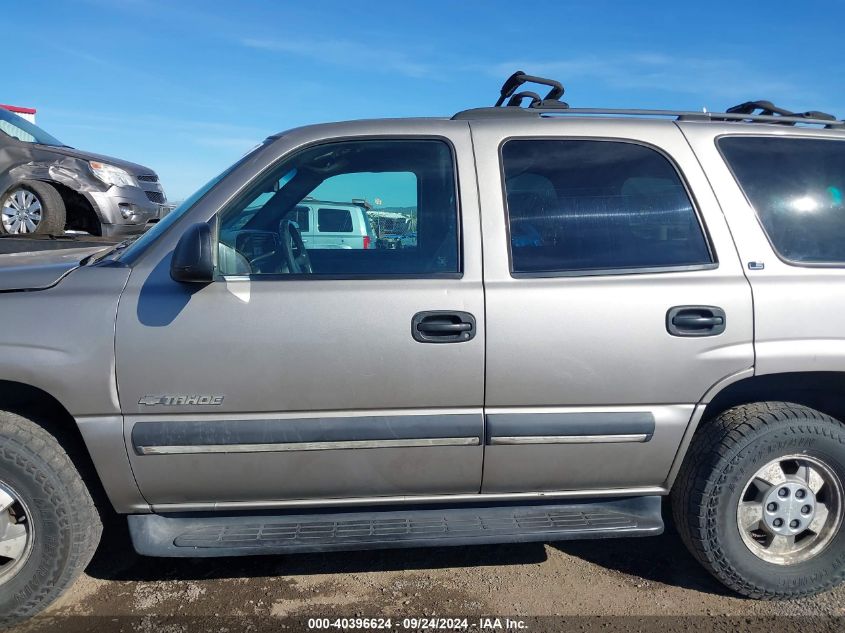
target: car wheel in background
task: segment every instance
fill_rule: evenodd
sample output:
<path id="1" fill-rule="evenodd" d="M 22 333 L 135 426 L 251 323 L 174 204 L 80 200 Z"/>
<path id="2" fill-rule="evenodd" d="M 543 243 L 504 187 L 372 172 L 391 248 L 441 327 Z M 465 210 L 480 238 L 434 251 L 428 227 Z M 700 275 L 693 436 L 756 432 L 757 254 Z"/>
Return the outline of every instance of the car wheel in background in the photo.
<path id="1" fill-rule="evenodd" d="M 63 199 L 57 190 L 50 184 L 38 181 L 24 181 L 14 186 L 3 195 L 0 201 L 0 233 L 21 235 L 26 234 L 63 234 L 66 220 L 66 211 Z"/>

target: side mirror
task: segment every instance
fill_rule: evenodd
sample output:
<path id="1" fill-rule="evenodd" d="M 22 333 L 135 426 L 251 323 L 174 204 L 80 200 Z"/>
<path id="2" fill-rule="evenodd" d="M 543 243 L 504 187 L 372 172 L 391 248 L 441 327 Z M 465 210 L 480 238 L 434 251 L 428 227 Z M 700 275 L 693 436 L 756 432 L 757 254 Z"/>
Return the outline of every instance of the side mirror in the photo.
<path id="1" fill-rule="evenodd" d="M 173 280 L 180 282 L 195 283 L 209 283 L 213 281 L 215 265 L 214 250 L 214 239 L 212 227 L 205 223 L 198 223 L 189 227 L 181 237 L 174 250 L 171 261 L 170 273 Z"/>

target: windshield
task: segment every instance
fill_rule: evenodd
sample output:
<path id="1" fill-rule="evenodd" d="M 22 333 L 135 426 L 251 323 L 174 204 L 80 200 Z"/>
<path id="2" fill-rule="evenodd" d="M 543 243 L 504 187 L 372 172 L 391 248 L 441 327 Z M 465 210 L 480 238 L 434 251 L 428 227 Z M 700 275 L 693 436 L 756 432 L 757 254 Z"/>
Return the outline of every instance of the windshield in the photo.
<path id="1" fill-rule="evenodd" d="M 34 124 L 7 110 L 0 108 L 0 131 L 22 142 L 64 147 L 64 144 Z"/>

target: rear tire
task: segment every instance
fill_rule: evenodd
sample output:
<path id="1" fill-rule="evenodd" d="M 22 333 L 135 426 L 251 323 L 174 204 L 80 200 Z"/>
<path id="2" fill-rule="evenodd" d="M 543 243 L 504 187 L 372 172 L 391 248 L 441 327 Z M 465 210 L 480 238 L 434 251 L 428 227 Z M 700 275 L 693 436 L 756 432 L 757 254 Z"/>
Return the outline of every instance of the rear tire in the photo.
<path id="1" fill-rule="evenodd" d="M 4 234 L 45 234 L 60 235 L 64 233 L 66 218 L 66 208 L 60 193 L 50 184 L 39 181 L 22 181 L 11 188 L 0 198 L 0 231 Z"/>
<path id="2" fill-rule="evenodd" d="M 85 484 L 67 454 L 52 435 L 31 421 L 16 414 L 0 411 L 0 537 L 0 548 L 6 535 L 4 556 L 0 558 L 0 625 L 9 625 L 38 613 L 60 596 L 77 578 L 93 557 L 102 531 L 100 517 Z"/>
<path id="3" fill-rule="evenodd" d="M 781 402 L 763 402 L 734 407 L 703 425 L 696 433 L 672 492 L 673 518 L 681 538 L 698 561 L 723 584 L 745 596 L 762 599 L 793 599 L 826 591 L 845 580 L 845 532 L 843 525 L 843 482 L 845 478 L 845 424 L 807 407 Z"/>

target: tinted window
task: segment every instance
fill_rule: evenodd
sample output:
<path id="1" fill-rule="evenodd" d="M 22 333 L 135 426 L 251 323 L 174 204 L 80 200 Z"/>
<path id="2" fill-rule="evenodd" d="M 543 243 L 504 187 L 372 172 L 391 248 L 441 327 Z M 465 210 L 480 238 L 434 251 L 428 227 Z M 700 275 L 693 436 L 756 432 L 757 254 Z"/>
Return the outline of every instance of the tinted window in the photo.
<path id="1" fill-rule="evenodd" d="M 352 232 L 353 228 L 352 223 L 352 219 L 350 211 L 343 209 L 320 208 L 318 211 L 318 230 L 321 232 Z"/>
<path id="2" fill-rule="evenodd" d="M 310 211 L 308 207 L 299 206 L 294 209 L 293 220 L 298 224 L 300 231 L 305 232 L 310 231 L 310 224 L 309 217 Z"/>
<path id="3" fill-rule="evenodd" d="M 423 275 L 460 272 L 458 237 L 458 207 L 452 153 L 448 144 L 438 140 L 365 140 L 323 144 L 302 151 L 283 162 L 228 209 L 221 212 L 219 271 L 227 275 L 286 274 L 300 266 L 289 263 L 293 257 L 301 260 L 304 247 L 314 273 L 298 274 L 379 276 L 400 274 Z M 284 240 L 290 232 L 290 220 L 296 222 L 303 234 L 301 247 L 287 248 Z M 314 210 L 314 226 L 309 227 L 306 206 Z"/>
<path id="4" fill-rule="evenodd" d="M 774 248 L 783 258 L 800 263 L 845 263 L 845 143 L 833 140 L 801 138 L 747 137 L 726 137 L 718 140 L 718 145 L 750 203 L 754 208 Z"/>
<path id="5" fill-rule="evenodd" d="M 712 262 L 706 240 L 687 192 L 672 164 L 658 151 L 633 143 L 580 140 L 514 140 L 506 143 L 502 149 L 513 273 L 530 273 L 653 268 L 705 265 Z"/>

